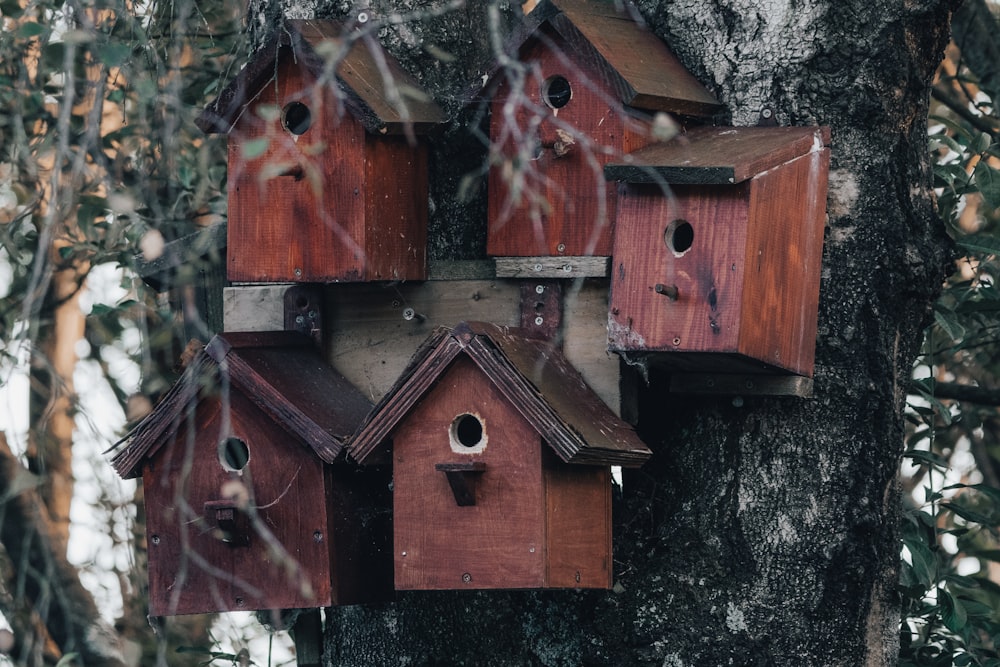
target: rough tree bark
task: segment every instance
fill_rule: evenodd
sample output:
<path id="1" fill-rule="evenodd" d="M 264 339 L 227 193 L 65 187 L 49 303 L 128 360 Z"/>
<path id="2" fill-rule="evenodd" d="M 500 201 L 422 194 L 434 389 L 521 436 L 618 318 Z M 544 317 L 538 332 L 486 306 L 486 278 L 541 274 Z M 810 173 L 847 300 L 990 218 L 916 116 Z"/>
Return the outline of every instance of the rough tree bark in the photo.
<path id="1" fill-rule="evenodd" d="M 780 124 L 832 126 L 833 144 L 814 398 L 696 399 L 667 395 L 655 373 L 639 396 L 639 429 L 657 454 L 643 469 L 627 477 L 618 511 L 615 592 L 401 594 L 397 602 L 380 608 L 350 607 L 328 611 L 324 660 L 331 665 L 411 664 L 890 665 L 896 662 L 899 614 L 896 600 L 898 495 L 895 475 L 903 441 L 902 411 L 908 376 L 931 303 L 945 274 L 950 245 L 934 212 L 926 145 L 928 86 L 946 43 L 953 0 L 641 0 L 641 12 L 693 72 L 727 104 L 733 124 L 753 125 L 769 107 Z M 485 3 L 471 2 L 467 7 L 425 23 L 411 23 L 381 36 L 457 118 L 464 87 L 482 74 L 490 53 L 485 40 L 469 42 L 468 24 L 485 26 Z M 483 153 L 467 128 L 456 128 L 437 146 L 432 251 L 437 257 L 474 256 L 481 251 L 464 231 L 482 223 L 474 204 L 460 203 L 454 187 L 468 163 L 481 164 Z M 288 11 L 329 16 L 346 10 L 345 3 L 282 3 Z M 440 64 L 412 47 L 429 44 L 458 55 L 457 64 Z M 424 3 L 374 2 L 376 17 L 402 6 L 418 11 Z M 252 27 L 269 24 L 255 19 L 281 11 L 273 4 L 253 7 Z M 457 166 L 454 155 L 470 156 Z"/>

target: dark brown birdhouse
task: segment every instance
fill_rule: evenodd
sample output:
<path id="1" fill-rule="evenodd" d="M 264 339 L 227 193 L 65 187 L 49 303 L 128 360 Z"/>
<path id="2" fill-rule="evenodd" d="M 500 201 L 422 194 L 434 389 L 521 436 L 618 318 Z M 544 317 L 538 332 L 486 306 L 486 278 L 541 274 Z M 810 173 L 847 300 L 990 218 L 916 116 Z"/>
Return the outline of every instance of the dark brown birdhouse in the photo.
<path id="1" fill-rule="evenodd" d="M 710 116 L 721 106 L 690 74 L 657 36 L 640 23 L 638 11 L 626 4 L 587 0 L 544 0 L 526 16 L 512 48 L 523 67 L 506 67 L 497 74 L 490 121 L 491 165 L 488 180 L 488 254 L 495 256 L 608 256 L 611 251 L 611 227 L 616 207 L 616 188 L 605 183 L 601 169 L 609 160 L 652 142 L 652 113 L 663 112 L 687 116 Z"/>
<path id="2" fill-rule="evenodd" d="M 255 282 L 310 282 L 418 280 L 426 278 L 426 231 L 428 211 L 427 149 L 420 136 L 445 117 L 371 34 L 351 32 L 331 21 L 286 21 L 196 122 L 204 131 L 229 133 L 227 267 L 229 280 Z"/>
<path id="3" fill-rule="evenodd" d="M 557 348 L 518 329 L 479 322 L 435 331 L 350 442 L 349 454 L 363 465 L 391 458 L 393 473 L 393 501 L 395 584 L 397 589 L 609 588 L 612 574 L 610 465 L 639 466 L 652 454 L 628 425 L 616 417 L 594 394 Z"/>
<path id="4" fill-rule="evenodd" d="M 287 332 L 260 334 L 220 334 L 203 349 L 157 407 L 128 437 L 128 446 L 113 457 L 112 464 L 123 478 L 143 478 L 148 552 L 150 614 L 154 616 L 223 611 L 317 607 L 380 599 L 390 591 L 388 476 L 336 461 L 345 437 L 359 425 L 372 405 L 323 360 L 307 337 Z"/>
<path id="5" fill-rule="evenodd" d="M 813 370 L 829 157 L 828 127 L 696 128 L 667 143 L 651 145 L 604 169 L 608 177 L 623 182 L 617 217 L 612 271 L 609 328 L 610 348 L 615 351 L 648 358 L 680 371 L 812 375 Z"/>

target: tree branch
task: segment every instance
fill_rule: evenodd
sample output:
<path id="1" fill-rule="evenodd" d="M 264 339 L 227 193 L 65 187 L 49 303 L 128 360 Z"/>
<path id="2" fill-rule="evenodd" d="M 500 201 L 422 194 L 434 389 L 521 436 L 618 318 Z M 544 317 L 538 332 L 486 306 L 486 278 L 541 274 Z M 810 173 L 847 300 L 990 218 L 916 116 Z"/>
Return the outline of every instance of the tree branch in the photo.
<path id="1" fill-rule="evenodd" d="M 92 596 L 82 585 L 77 571 L 58 550 L 57 543 L 31 475 L 11 452 L 4 436 L 0 432 L 0 540 L 7 552 L 20 593 L 45 624 L 50 636 L 64 653 L 77 652 L 83 665 L 101 667 L 126 667 L 115 633 L 101 617 Z"/>
<path id="2" fill-rule="evenodd" d="M 991 406 L 1000 406 L 1000 389 L 994 388 L 988 388 L 952 382 L 935 382 L 933 396 L 938 399 L 955 400 L 965 402 Z M 912 393 L 923 393 L 914 391 Z"/>
<path id="3" fill-rule="evenodd" d="M 963 63 L 978 76 L 981 86 L 993 96 L 1000 88 L 1000 24 L 984 0 L 967 0 L 955 11 L 952 22 L 952 33 L 954 41 L 962 52 Z"/>

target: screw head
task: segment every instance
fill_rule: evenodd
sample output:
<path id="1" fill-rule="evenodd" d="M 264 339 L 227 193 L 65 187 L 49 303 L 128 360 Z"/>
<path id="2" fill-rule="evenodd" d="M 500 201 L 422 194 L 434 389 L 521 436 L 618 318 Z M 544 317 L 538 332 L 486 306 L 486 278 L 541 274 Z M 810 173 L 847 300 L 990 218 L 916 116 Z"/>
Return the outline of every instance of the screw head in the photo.
<path id="1" fill-rule="evenodd" d="M 462 577 L 462 581 L 465 583 L 471 583 L 472 579 L 472 577 L 470 573 L 463 573 Z"/>
<path id="2" fill-rule="evenodd" d="M 161 539 L 159 535 L 152 535 L 151 540 L 152 544 L 157 545 L 161 544 L 160 543 Z"/>
<path id="3" fill-rule="evenodd" d="M 302 276 L 302 272 L 301 268 L 295 268 L 294 270 L 294 274 L 296 277 L 300 277 Z"/>
<path id="4" fill-rule="evenodd" d="M 318 530 L 313 533 L 313 538 L 314 542 L 319 543 L 323 542 L 323 535 L 321 531 Z"/>
<path id="5" fill-rule="evenodd" d="M 366 12 L 359 12 L 357 19 L 358 23 L 363 24 L 367 23 L 370 19 L 370 15 Z"/>
<path id="6" fill-rule="evenodd" d="M 244 598 L 240 597 L 237 597 L 235 601 L 237 606 L 241 607 L 245 606 L 245 602 Z"/>
<path id="7" fill-rule="evenodd" d="M 544 293 L 545 289 L 544 285 L 536 285 L 535 290 L 536 294 L 540 294 Z"/>
<path id="8" fill-rule="evenodd" d="M 534 321 L 535 325 L 540 326 L 544 323 L 544 318 L 540 316 L 537 316 Z"/>
<path id="9" fill-rule="evenodd" d="M 557 251 L 561 253 L 565 251 L 566 247 L 564 243 L 561 243 L 557 245 Z"/>

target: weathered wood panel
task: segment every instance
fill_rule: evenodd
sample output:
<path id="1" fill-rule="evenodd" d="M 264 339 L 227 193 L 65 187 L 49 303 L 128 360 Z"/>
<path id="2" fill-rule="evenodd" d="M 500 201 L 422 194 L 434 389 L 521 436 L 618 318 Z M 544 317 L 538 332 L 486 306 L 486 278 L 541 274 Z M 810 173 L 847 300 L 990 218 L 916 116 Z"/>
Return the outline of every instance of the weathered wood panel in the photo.
<path id="1" fill-rule="evenodd" d="M 395 584 L 397 589 L 448 589 L 539 588 L 545 584 L 544 500 L 541 459 L 542 445 L 539 437 L 468 358 L 460 357 L 435 387 L 430 390 L 393 435 Z M 487 466 L 477 483 L 475 505 L 458 506 L 445 473 L 435 469 L 436 463 L 481 462 Z M 449 433 L 457 416 L 472 414 L 481 421 L 485 444 L 462 451 L 463 445 L 452 445 Z"/>

